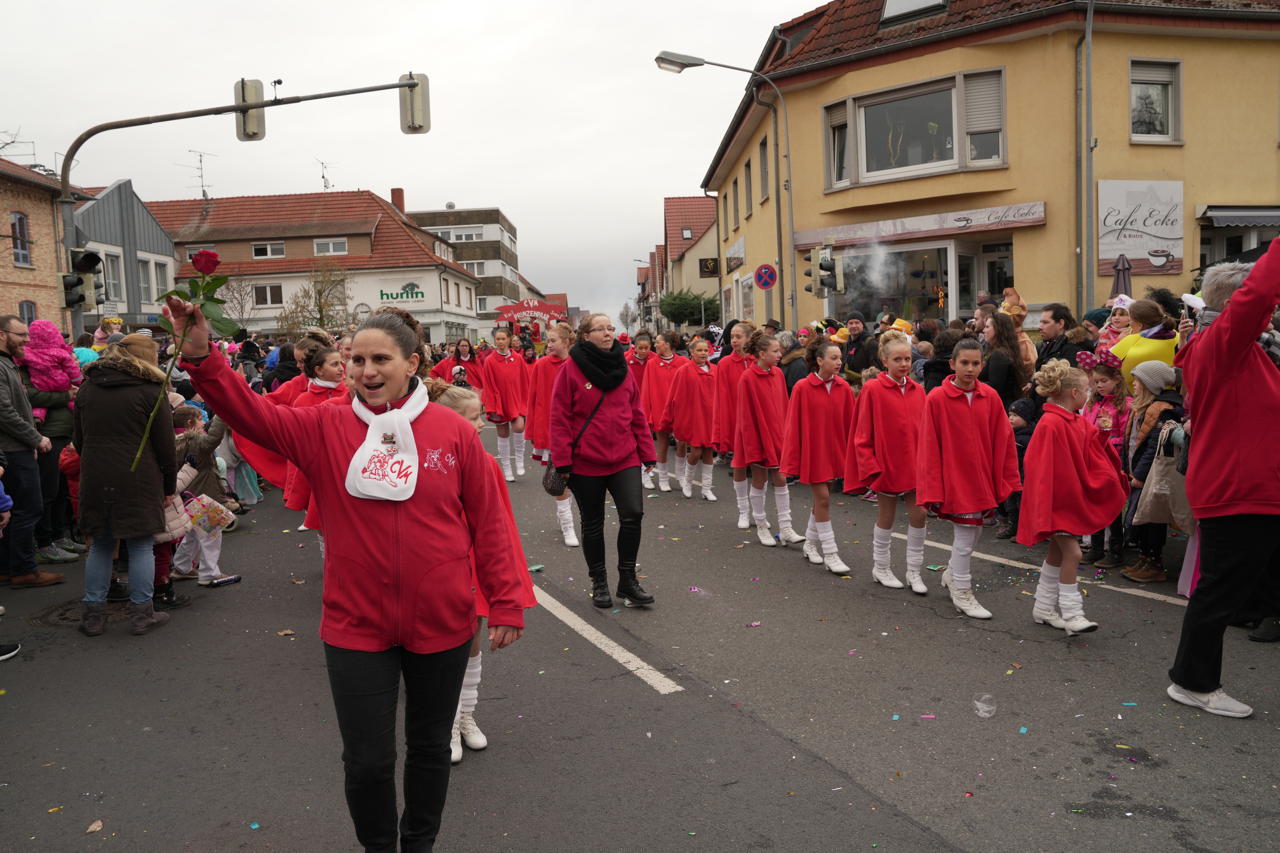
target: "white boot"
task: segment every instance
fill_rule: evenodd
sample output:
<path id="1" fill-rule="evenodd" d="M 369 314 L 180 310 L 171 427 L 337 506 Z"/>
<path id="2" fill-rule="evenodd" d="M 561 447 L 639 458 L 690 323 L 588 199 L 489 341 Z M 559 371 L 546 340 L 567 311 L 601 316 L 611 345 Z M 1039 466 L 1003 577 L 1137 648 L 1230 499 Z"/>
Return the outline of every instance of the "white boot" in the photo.
<path id="1" fill-rule="evenodd" d="M 906 577 L 907 583 L 915 594 L 926 596 L 928 589 L 923 580 L 921 571 L 923 566 L 924 552 L 924 545 L 926 534 L 926 527 L 915 528 L 908 526 L 906 557 Z"/>
<path id="2" fill-rule="evenodd" d="M 785 484 L 781 486 L 774 486 L 774 500 L 778 518 L 780 540 L 783 545 L 798 544 L 806 540 L 793 529 L 791 512 L 789 487 Z"/>
<path id="3" fill-rule="evenodd" d="M 642 482 L 642 487 L 647 490 L 651 490 L 655 488 L 655 484 L 653 478 L 652 473 L 648 470 L 642 468 L 641 478 Z"/>
<path id="4" fill-rule="evenodd" d="M 460 716 L 456 716 L 453 724 L 450 744 L 451 754 L 451 764 L 456 765 L 461 763 L 463 755 L 460 730 Z"/>
<path id="5" fill-rule="evenodd" d="M 570 547 L 579 547 L 580 543 L 575 530 L 571 503 L 570 499 L 556 502 L 557 516 L 565 546 Z"/>
<path id="6" fill-rule="evenodd" d="M 737 524 L 738 530 L 748 530 L 751 525 L 751 511 L 749 501 L 750 482 L 746 480 L 734 480 L 735 495 L 739 514 Z"/>
<path id="7" fill-rule="evenodd" d="M 970 587 L 958 588 L 955 584 L 955 580 L 951 575 L 951 569 L 949 568 L 943 572 L 942 581 L 943 588 L 949 588 L 952 602 L 958 611 L 967 616 L 978 619 L 991 619 L 993 615 L 979 604 Z"/>
<path id="8" fill-rule="evenodd" d="M 749 488 L 749 501 L 751 513 L 755 523 L 758 540 L 761 544 L 767 547 L 773 547 L 777 544 L 770 532 L 770 527 L 765 511 L 765 489 Z"/>
<path id="9" fill-rule="evenodd" d="M 511 441 L 510 437 L 497 436 L 497 442 L 498 460 L 503 471 L 504 477 L 507 482 L 514 482 L 515 477 L 513 476 L 510 455 L 510 445 Z"/>
<path id="10" fill-rule="evenodd" d="M 682 493 L 685 498 L 692 498 L 693 494 L 693 472 L 691 469 L 697 466 L 689 466 L 681 460 L 681 462 L 684 466 L 684 476 L 679 480 Z"/>
<path id="11" fill-rule="evenodd" d="M 828 570 L 834 574 L 844 575 L 849 573 L 850 569 L 840 558 L 832 524 L 829 520 L 825 522 L 815 521 L 814 524 L 821 547 L 823 562 Z"/>
<path id="12" fill-rule="evenodd" d="M 1058 600 L 1064 628 L 1068 636 L 1095 631 L 1098 627 L 1097 623 L 1090 620 L 1084 615 L 1083 600 L 1077 584 L 1060 584 Z"/>
<path id="13" fill-rule="evenodd" d="M 819 542 L 819 535 L 814 516 L 810 514 L 806 531 L 805 543 L 802 550 L 803 555 L 811 564 L 822 565 L 824 561 Z"/>
<path id="14" fill-rule="evenodd" d="M 770 531 L 770 525 L 766 518 L 756 519 L 756 531 L 759 543 L 764 546 L 769 547 L 774 547 L 778 544 Z"/>
<path id="15" fill-rule="evenodd" d="M 525 472 L 524 456 L 525 448 L 525 435 L 521 432 L 514 432 L 512 436 L 512 447 L 514 459 L 515 472 L 517 476 L 524 476 Z"/>
<path id="16" fill-rule="evenodd" d="M 1040 577 L 1036 589 L 1032 615 L 1034 623 L 1047 625 L 1062 630 L 1067 628 L 1058 610 L 1060 567 L 1043 562 L 1040 568 Z"/>
<path id="17" fill-rule="evenodd" d="M 654 464 L 657 472 L 657 483 L 659 491 L 664 492 L 670 492 L 671 488 L 669 480 L 668 462 L 658 461 Z"/>
<path id="18" fill-rule="evenodd" d="M 701 489 L 701 495 L 703 499 L 714 503 L 718 500 L 712 489 L 713 485 L 713 474 L 712 465 L 708 463 L 700 462 L 696 466 L 697 474 Z"/>
<path id="19" fill-rule="evenodd" d="M 883 529 L 876 525 L 873 529 L 873 579 L 880 584 L 891 589 L 901 589 L 904 585 L 894 574 L 889 566 L 892 531 Z"/>
<path id="20" fill-rule="evenodd" d="M 684 457 L 677 455 L 674 464 L 673 470 L 677 483 L 686 497 L 692 496 L 686 490 L 688 486 L 688 476 L 687 463 Z"/>
<path id="21" fill-rule="evenodd" d="M 457 726 L 462 741 L 468 749 L 479 751 L 486 748 L 488 744 L 486 737 L 475 722 L 472 712 L 462 712 L 459 716 Z"/>

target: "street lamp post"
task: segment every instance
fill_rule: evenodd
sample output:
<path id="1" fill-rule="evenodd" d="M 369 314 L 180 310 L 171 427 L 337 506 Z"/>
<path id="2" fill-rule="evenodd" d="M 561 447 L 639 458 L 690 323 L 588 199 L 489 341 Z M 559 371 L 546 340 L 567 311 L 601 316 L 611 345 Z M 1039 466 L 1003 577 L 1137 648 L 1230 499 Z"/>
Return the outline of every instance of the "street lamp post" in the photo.
<path id="1" fill-rule="evenodd" d="M 782 110 L 783 118 L 783 157 L 786 162 L 786 179 L 785 184 L 788 220 L 788 238 L 785 245 L 790 286 L 790 296 L 792 304 L 793 326 L 799 329 L 797 286 L 794 241 L 794 213 L 792 193 L 792 176 L 789 137 L 789 121 L 785 99 L 781 91 L 770 77 L 749 68 L 720 63 L 693 56 L 663 50 L 654 59 L 659 69 L 677 74 L 688 68 L 707 65 L 746 73 L 769 84 L 775 93 Z M 777 246 L 779 255 L 783 254 L 784 247 L 781 243 Z M 775 153 L 778 138 L 775 132 Z M 785 306 L 783 306 L 783 316 L 785 321 Z M 777 171 L 775 167 L 775 180 Z"/>

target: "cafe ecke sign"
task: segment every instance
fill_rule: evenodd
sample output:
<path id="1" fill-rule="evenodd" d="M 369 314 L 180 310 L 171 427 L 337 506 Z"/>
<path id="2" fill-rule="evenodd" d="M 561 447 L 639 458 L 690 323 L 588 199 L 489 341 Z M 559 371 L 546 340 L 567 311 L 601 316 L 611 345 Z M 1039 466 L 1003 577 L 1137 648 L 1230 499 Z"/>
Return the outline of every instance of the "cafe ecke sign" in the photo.
<path id="1" fill-rule="evenodd" d="M 1184 224 L 1183 182 L 1179 181 L 1098 181 L 1098 275 L 1112 276 L 1117 256 L 1124 254 L 1132 266 L 1131 275 L 1174 275 L 1183 272 L 1183 244 Z"/>

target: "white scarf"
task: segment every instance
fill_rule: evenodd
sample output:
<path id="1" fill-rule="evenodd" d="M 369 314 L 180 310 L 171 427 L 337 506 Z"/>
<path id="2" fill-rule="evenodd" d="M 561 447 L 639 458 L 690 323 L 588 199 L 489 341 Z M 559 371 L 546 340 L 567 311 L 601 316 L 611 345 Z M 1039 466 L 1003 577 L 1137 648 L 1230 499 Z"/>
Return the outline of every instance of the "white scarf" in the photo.
<path id="1" fill-rule="evenodd" d="M 329 389 L 337 388 L 341 383 L 338 381 L 331 381 L 315 379 L 310 379 L 310 384 L 314 386 Z"/>
<path id="2" fill-rule="evenodd" d="M 375 415 L 358 397 L 353 395 L 352 406 L 354 413 L 369 426 L 364 442 L 356 450 L 349 464 L 345 483 L 348 493 L 359 498 L 402 501 L 412 496 L 416 487 L 418 459 L 411 423 L 427 408 L 429 397 L 425 384 L 419 383 L 402 407 Z"/>

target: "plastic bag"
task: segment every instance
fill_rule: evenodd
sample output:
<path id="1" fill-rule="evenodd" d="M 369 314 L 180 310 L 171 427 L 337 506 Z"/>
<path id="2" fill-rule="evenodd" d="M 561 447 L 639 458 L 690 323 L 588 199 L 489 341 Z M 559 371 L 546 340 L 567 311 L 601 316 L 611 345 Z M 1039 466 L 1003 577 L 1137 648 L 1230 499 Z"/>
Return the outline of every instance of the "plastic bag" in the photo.
<path id="1" fill-rule="evenodd" d="M 1170 433 L 1179 427 L 1176 422 L 1168 421 L 1162 428 L 1154 460 L 1150 471 L 1141 491 L 1133 517 L 1133 524 L 1171 524 L 1188 534 L 1194 527 L 1194 520 L 1186 493 L 1184 475 L 1178 472 L 1176 457 L 1170 452 L 1174 450 L 1169 440 Z"/>
<path id="2" fill-rule="evenodd" d="M 234 522 L 235 517 L 225 506 L 206 495 L 202 494 L 191 499 L 185 503 L 184 508 L 194 527 L 209 535 L 219 533 Z"/>

